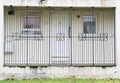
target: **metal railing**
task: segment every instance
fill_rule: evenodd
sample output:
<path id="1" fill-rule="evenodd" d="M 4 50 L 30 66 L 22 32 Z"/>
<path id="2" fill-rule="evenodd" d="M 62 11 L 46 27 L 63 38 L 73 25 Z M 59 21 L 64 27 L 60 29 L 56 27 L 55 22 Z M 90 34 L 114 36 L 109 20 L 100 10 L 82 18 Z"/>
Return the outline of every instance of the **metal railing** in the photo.
<path id="1" fill-rule="evenodd" d="M 113 8 L 88 8 L 82 9 L 84 8 L 41 8 L 27 7 L 23 8 L 15 7 L 14 9 L 15 13 L 14 15 L 10 15 L 7 13 L 10 7 L 6 7 L 5 10 L 5 42 L 4 48 L 5 46 L 4 57 L 4 65 L 7 66 L 60 66 L 115 66 L 116 62 L 115 47 L 115 16 L 114 18 L 115 9 Z"/>

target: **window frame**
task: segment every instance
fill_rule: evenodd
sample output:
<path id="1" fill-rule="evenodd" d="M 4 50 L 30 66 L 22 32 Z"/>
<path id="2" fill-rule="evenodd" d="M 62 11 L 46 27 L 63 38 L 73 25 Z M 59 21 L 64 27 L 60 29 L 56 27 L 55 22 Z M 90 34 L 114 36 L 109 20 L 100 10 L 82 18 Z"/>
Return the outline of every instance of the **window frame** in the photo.
<path id="1" fill-rule="evenodd" d="M 92 14 L 88 15 L 83 15 L 82 17 L 82 21 L 83 25 L 82 24 L 83 30 L 82 32 L 87 35 L 88 34 L 96 34 L 97 32 L 97 16 L 95 15 L 90 15 Z M 88 16 L 93 17 L 91 16 L 95 17 L 95 33 L 85 33 L 84 29 L 85 31 L 84 26 L 84 17 L 83 19 L 84 16 Z"/>
<path id="2" fill-rule="evenodd" d="M 40 11 L 39 13 L 35 12 L 29 12 L 27 13 L 22 13 L 21 18 L 22 23 L 21 27 L 22 25 L 21 29 L 22 28 L 20 33 L 22 38 L 36 38 L 43 37 L 42 30 L 41 31 L 42 25 L 41 26 L 42 22 L 42 13 Z M 37 28 L 36 27 L 30 28 L 25 28 L 24 25 L 24 17 L 28 15 L 29 16 L 39 16 L 40 20 L 40 25 L 39 26 L 41 27 Z M 33 33 L 37 31 L 38 32 L 39 31 L 41 33 L 37 34 Z M 28 31 L 25 33 L 23 32 Z M 27 32 L 32 32 L 30 33 Z M 28 23 L 28 25 L 29 25 L 29 24 Z"/>

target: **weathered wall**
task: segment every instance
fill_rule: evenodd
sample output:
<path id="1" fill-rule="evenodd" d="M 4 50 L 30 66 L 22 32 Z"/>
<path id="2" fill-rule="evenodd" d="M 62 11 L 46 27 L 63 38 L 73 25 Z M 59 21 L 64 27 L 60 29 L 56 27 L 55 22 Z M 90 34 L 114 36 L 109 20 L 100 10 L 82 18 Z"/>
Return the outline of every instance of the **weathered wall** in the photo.
<path id="1" fill-rule="evenodd" d="M 58 0 L 60 1 L 52 0 L 48 0 L 42 4 L 38 4 L 38 1 L 36 0 L 0 0 L 0 34 L 0 79 L 3 79 L 12 77 L 25 78 L 25 77 L 30 78 L 38 75 L 38 76 L 42 75 L 46 77 L 69 77 L 71 75 L 76 75 L 78 77 L 100 78 L 120 78 L 120 22 L 120 0 L 88 0 Z M 7 67 L 3 67 L 3 55 L 4 57 L 3 51 L 4 53 L 3 48 L 4 48 L 3 45 L 4 37 L 3 32 L 4 27 L 3 10 L 3 5 L 10 5 L 11 4 L 17 6 L 51 6 L 68 6 L 85 7 L 94 7 L 92 6 L 99 7 L 116 7 L 116 26 L 116 64 L 118 64 L 114 67 L 109 67 L 105 68 L 99 67 L 65 67 L 52 67 L 33 69 L 32 67 L 32 69 L 28 67 L 24 68 L 20 68 L 14 67 L 11 68 Z M 4 1 L 4 4 L 3 3 Z"/>
<path id="2" fill-rule="evenodd" d="M 1 18 L 0 23 L 0 69 L 2 69 L 3 65 L 4 60 L 3 62 L 4 58 L 3 60 L 4 53 L 3 55 L 4 51 L 3 49 L 4 47 L 4 11 L 3 7 L 4 9 L 2 0 L 0 0 L 0 20 Z"/>
<path id="3" fill-rule="evenodd" d="M 3 71 L 0 74 L 0 79 L 6 79 L 10 78 L 8 79 L 14 78 L 23 79 L 38 78 L 44 77 L 51 78 L 67 78 L 72 76 L 76 76 L 78 78 L 94 78 L 101 79 L 106 78 L 104 79 L 115 78 L 120 78 L 120 69 L 119 69 L 116 67 L 110 67 L 106 68 L 98 67 L 91 67 L 93 68 L 89 67 L 49 67 L 45 68 L 43 67 L 39 68 L 41 67 L 37 68 L 28 68 L 30 67 L 23 68 L 19 68 L 15 67 L 17 68 L 13 67 L 14 68 L 5 67 Z"/>
<path id="4" fill-rule="evenodd" d="M 4 0 L 4 4 L 6 5 L 10 5 L 11 4 L 17 6 L 58 6 L 62 7 L 60 6 L 65 7 L 65 6 L 68 7 L 72 7 L 70 6 L 77 7 L 94 7 L 92 6 L 99 7 L 115 7 L 119 0 L 56 0 L 58 1 L 54 0 L 49 0 L 43 1 L 42 5 L 40 1 L 41 0 Z"/>

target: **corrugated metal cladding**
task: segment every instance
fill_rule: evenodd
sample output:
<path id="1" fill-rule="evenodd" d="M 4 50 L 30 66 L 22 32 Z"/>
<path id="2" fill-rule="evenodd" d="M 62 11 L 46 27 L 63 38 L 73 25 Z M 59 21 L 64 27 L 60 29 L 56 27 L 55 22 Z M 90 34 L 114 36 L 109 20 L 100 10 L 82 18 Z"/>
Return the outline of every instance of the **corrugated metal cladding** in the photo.
<path id="1" fill-rule="evenodd" d="M 6 7 L 5 10 L 5 40 L 4 63 L 5 66 L 115 66 L 115 34 L 115 19 L 114 15 L 115 11 L 114 8 L 36 8 L 28 7 L 14 8 L 11 10 L 14 10 L 15 14 L 8 14 L 8 11 L 12 9 L 10 7 Z"/>

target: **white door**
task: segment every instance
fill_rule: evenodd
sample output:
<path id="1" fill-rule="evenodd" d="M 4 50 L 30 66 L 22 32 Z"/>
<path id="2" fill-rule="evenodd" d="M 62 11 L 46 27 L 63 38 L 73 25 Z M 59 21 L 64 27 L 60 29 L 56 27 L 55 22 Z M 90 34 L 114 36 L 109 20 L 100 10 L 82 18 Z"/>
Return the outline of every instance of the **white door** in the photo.
<path id="1" fill-rule="evenodd" d="M 51 65 L 54 64 L 60 64 L 64 65 L 62 64 L 67 65 L 65 64 L 69 65 L 71 60 L 71 40 L 70 33 L 71 35 L 70 31 L 71 33 L 70 28 L 71 30 L 70 26 L 70 22 L 69 13 L 67 12 L 63 12 L 59 11 L 61 12 L 53 12 L 51 13 L 50 32 L 50 59 Z"/>

